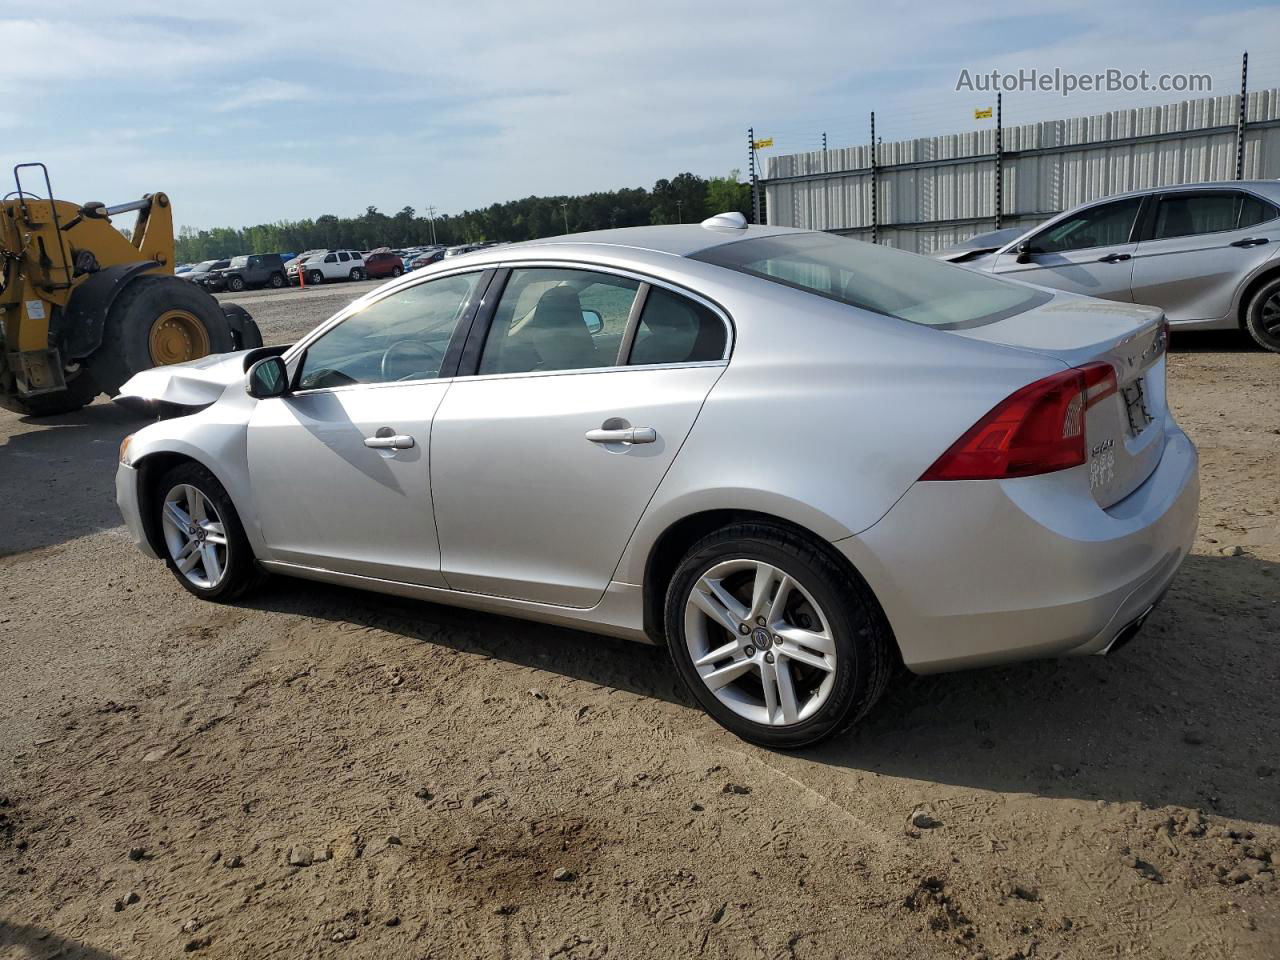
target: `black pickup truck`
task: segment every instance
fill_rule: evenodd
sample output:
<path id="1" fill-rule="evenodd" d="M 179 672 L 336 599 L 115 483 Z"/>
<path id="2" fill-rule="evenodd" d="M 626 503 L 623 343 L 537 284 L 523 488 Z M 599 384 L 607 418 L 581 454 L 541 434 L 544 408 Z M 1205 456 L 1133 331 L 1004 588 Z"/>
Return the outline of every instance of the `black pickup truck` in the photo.
<path id="1" fill-rule="evenodd" d="M 278 253 L 239 256 L 231 259 L 229 265 L 222 270 L 211 272 L 200 282 L 211 291 L 227 290 L 237 292 L 249 288 L 269 286 L 276 289 L 286 286 L 287 282 L 283 261 Z"/>

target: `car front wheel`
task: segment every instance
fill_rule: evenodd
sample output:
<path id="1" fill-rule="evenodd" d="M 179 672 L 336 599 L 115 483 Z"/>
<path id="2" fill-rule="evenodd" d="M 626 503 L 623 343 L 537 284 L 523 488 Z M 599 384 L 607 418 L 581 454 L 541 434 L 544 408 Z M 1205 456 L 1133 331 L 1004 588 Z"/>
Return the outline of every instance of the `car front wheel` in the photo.
<path id="1" fill-rule="evenodd" d="M 245 286 L 245 282 L 241 277 L 233 276 L 227 280 L 227 288 L 233 292 L 240 292 L 244 290 Z"/>
<path id="2" fill-rule="evenodd" d="M 318 270 L 308 272 L 306 282 L 310 285 L 318 285 L 322 284 L 324 280 L 324 276 L 322 272 Z"/>
<path id="3" fill-rule="evenodd" d="M 890 630 L 870 590 L 821 549 L 787 527 L 746 522 L 720 530 L 694 545 L 678 568 L 667 592 L 665 617 L 668 646 L 676 668 L 693 696 L 716 721 L 745 740 L 773 748 L 796 748 L 813 744 L 841 732 L 868 712 L 884 690 L 896 662 Z"/>
<path id="4" fill-rule="evenodd" d="M 169 569 L 185 588 L 202 599 L 224 601 L 233 599 L 254 583 L 258 573 L 253 554 L 236 511 L 221 483 L 205 467 L 189 462 L 174 467 L 160 479 L 152 506 L 164 546 L 163 556 Z"/>

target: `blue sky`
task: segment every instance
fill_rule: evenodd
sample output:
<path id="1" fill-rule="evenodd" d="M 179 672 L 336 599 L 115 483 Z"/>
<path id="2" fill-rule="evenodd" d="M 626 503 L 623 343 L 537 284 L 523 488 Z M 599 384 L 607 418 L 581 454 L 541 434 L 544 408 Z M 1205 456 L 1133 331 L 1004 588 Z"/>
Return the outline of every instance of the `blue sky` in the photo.
<path id="1" fill-rule="evenodd" d="M 954 91 L 960 70 L 1137 70 L 1211 73 L 1216 95 L 1238 89 L 1240 51 L 1250 49 L 1250 88 L 1280 85 L 1280 6 L 1273 4 L 1076 0 L 1010 4 L 814 2 L 789 3 L 566 0 L 555 3 L 352 3 L 186 4 L 130 0 L 17 3 L 0 0 L 0 133 L 14 161 L 44 160 L 62 199 L 115 203 L 161 189 L 171 194 L 178 223 L 204 228 L 405 206 L 451 212 L 523 196 L 645 185 L 687 169 L 707 176 L 745 167 L 745 129 L 775 138 L 775 153 L 814 149 L 825 129 L 832 147 L 865 142 L 868 111 L 873 110 L 883 140 L 976 129 L 972 111 L 992 98 Z M 1070 116 L 1180 97 L 1178 95 L 1011 95 L 1004 99 L 1007 123 Z"/>

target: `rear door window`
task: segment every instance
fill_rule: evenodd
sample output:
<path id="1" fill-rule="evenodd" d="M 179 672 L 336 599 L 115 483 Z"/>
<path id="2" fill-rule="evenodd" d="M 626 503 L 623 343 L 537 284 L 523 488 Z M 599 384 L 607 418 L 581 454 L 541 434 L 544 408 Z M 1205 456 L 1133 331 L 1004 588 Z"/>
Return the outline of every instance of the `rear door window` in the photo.
<path id="1" fill-rule="evenodd" d="M 1160 199 L 1156 213 L 1152 239 L 1158 240 L 1228 231 L 1236 228 L 1241 195 L 1233 192 L 1220 192 L 1164 194 Z"/>
<path id="2" fill-rule="evenodd" d="M 545 372 L 617 366 L 622 339 L 639 284 L 636 280 L 592 271 L 556 268 L 520 268 L 512 270 L 487 335 L 478 370 L 482 374 Z"/>

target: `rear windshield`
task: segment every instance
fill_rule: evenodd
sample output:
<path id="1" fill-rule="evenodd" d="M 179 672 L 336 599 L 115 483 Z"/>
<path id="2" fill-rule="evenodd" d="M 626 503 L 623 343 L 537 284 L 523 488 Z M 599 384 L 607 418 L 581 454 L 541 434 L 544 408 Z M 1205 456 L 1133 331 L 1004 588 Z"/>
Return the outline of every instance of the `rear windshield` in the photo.
<path id="1" fill-rule="evenodd" d="M 715 247 L 694 255 L 692 259 L 714 264 L 902 320 L 943 329 L 961 329 L 995 322 L 1047 302 L 1052 295 L 983 274 L 914 254 L 830 234 L 814 232 L 748 239 Z"/>

